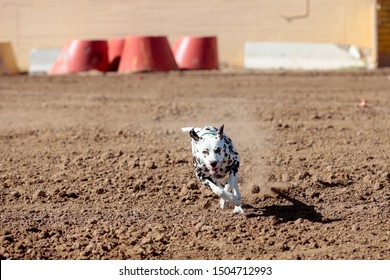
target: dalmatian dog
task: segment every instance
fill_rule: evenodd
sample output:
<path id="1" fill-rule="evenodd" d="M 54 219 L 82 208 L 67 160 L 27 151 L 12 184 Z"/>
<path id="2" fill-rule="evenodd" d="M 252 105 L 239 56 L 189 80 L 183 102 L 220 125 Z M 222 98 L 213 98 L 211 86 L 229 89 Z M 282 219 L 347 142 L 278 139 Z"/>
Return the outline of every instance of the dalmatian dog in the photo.
<path id="1" fill-rule="evenodd" d="M 230 138 L 224 134 L 224 124 L 218 129 L 211 126 L 207 126 L 203 128 L 193 127 L 188 127 L 182 128 L 182 132 L 188 132 L 191 137 L 193 160 L 196 176 L 202 183 L 210 188 L 214 193 L 220 197 L 220 207 L 224 209 L 226 203 L 234 205 L 234 213 L 244 213 L 242 207 L 241 196 L 238 187 L 238 170 L 240 162 L 240 158 L 238 153 L 234 147 Z M 228 176 L 227 184 L 223 185 L 219 180 Z"/>

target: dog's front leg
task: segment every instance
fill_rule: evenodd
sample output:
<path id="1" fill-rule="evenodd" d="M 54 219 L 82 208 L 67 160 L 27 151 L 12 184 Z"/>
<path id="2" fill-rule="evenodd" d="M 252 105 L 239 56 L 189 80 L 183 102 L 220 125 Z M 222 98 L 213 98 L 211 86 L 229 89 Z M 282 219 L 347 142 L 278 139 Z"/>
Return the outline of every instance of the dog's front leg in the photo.
<path id="1" fill-rule="evenodd" d="M 225 191 L 224 186 L 217 180 L 213 180 L 213 179 L 209 177 L 207 178 L 202 178 L 202 182 L 207 186 L 217 195 L 222 199 L 236 206 L 240 206 L 241 205 L 241 201 L 240 200 L 235 194 Z"/>

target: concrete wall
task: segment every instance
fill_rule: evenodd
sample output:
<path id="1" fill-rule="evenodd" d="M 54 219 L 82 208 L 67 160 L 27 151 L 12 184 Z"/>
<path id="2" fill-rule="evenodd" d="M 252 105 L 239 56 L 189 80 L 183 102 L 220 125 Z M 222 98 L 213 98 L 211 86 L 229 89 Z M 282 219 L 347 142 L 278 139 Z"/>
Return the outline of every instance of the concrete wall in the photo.
<path id="1" fill-rule="evenodd" d="M 374 48 L 373 12 L 375 0 L 223 0 L 198 0 L 194 1 L 176 0 L 71 0 L 64 1 L 48 0 L 0 0 L 0 42 L 9 40 L 13 43 L 19 66 L 23 69 L 28 69 L 28 58 L 30 50 L 37 47 L 60 47 L 70 38 L 103 38 L 120 37 L 133 34 L 158 35 L 167 35 L 172 44 L 179 35 L 218 35 L 220 62 L 242 67 L 243 59 L 244 42 L 253 41 L 312 42 L 346 44 L 352 44 L 365 48 Z"/>

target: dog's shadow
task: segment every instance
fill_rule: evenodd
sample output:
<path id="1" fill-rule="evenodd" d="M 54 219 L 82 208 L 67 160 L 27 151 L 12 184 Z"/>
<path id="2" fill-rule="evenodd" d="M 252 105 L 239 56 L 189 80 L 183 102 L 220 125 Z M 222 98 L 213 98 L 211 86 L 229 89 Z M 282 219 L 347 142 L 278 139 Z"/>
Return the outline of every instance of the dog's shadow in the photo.
<path id="1" fill-rule="evenodd" d="M 277 218 L 280 223 L 291 221 L 295 221 L 300 218 L 308 220 L 314 222 L 325 223 L 329 223 L 335 221 L 330 219 L 324 218 L 321 213 L 320 213 L 315 210 L 315 206 L 309 205 L 302 202 L 283 193 L 276 189 L 272 189 L 279 197 L 288 201 L 293 205 L 278 205 L 266 206 L 262 208 L 258 208 L 251 205 L 244 205 L 244 208 L 249 210 L 247 214 L 246 213 L 247 218 L 253 218 L 263 216 L 267 217 L 272 216 Z"/>

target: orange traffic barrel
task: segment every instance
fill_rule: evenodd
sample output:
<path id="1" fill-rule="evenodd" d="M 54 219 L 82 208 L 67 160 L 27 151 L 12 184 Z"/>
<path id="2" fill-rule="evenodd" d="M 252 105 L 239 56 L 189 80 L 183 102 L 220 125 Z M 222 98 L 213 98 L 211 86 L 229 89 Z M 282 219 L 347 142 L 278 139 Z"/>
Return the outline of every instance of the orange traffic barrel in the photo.
<path id="1" fill-rule="evenodd" d="M 11 42 L 0 42 L 0 75 L 3 74 L 18 74 L 19 70 L 17 64 L 16 59 Z"/>
<path id="2" fill-rule="evenodd" d="M 72 40 L 67 42 L 63 48 L 59 57 L 54 64 L 49 74 L 63 74 L 74 73 L 92 70 L 104 71 L 108 71 L 108 50 L 107 41 L 103 40 Z"/>
<path id="3" fill-rule="evenodd" d="M 177 63 L 180 69 L 185 70 L 210 70 L 219 68 L 218 55 L 217 43 L 217 39 L 215 36 L 205 37 L 201 37 L 185 36 L 177 39 L 173 47 L 173 52 Z"/>
<path id="4" fill-rule="evenodd" d="M 117 71 L 118 69 L 125 42 L 125 38 L 112 38 L 107 41 L 108 45 L 108 53 L 109 71 Z"/>
<path id="5" fill-rule="evenodd" d="M 118 71 L 119 72 L 157 71 L 162 71 L 179 70 L 175 60 L 167 38 L 166 36 L 130 36 L 126 38 Z"/>

